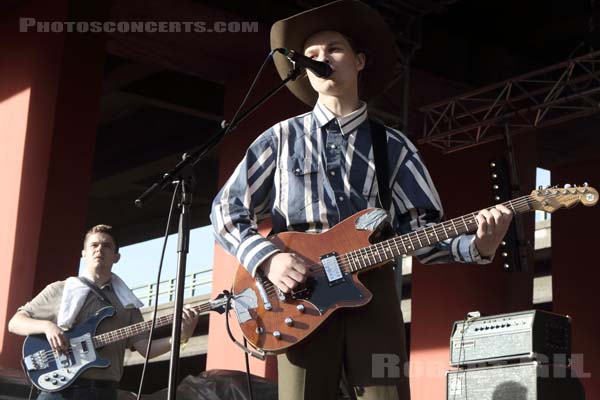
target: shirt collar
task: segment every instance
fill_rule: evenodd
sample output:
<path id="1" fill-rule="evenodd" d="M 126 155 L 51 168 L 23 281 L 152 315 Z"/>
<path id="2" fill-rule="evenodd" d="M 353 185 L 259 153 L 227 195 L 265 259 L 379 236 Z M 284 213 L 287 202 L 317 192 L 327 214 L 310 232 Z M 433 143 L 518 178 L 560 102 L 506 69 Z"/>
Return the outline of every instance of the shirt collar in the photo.
<path id="1" fill-rule="evenodd" d="M 336 119 L 341 129 L 343 135 L 347 135 L 355 132 L 359 125 L 363 123 L 367 118 L 367 104 L 360 100 L 360 105 L 358 109 L 349 114 L 342 117 L 337 117 L 323 105 L 317 102 L 313 110 L 313 114 L 317 122 L 317 126 L 321 128 L 329 123 L 333 120 Z"/>

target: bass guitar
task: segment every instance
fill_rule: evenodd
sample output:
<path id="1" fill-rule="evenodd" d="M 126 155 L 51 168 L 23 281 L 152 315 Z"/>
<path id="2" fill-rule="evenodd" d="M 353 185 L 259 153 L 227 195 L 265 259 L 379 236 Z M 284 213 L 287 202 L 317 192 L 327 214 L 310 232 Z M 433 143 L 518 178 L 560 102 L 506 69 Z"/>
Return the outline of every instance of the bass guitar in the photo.
<path id="1" fill-rule="evenodd" d="M 291 252 L 301 257 L 311 268 L 306 282 L 299 288 L 291 293 L 283 293 L 258 270 L 253 278 L 242 265 L 237 267 L 233 285 L 233 293 L 236 299 L 234 307 L 244 337 L 256 348 L 266 353 L 281 353 L 306 338 L 334 312 L 340 308 L 364 306 L 373 296 L 357 277 L 359 273 L 382 266 L 400 256 L 410 254 L 424 247 L 467 233 L 477 231 L 476 213 L 472 213 L 373 244 L 374 232 L 369 224 L 375 219 L 375 214 L 384 210 L 368 209 L 359 212 L 339 223 L 326 232 L 315 234 L 292 232 L 284 232 L 269 238 L 284 252 Z M 572 206 L 579 203 L 590 207 L 598 202 L 598 191 L 586 184 L 580 187 L 550 188 L 535 190 L 528 195 L 502 203 L 516 214 L 537 210 L 551 213 L 559 208 Z"/>
<path id="2" fill-rule="evenodd" d="M 149 331 L 151 327 L 152 321 L 146 321 L 101 334 L 95 335 L 98 325 L 106 318 L 113 316 L 116 311 L 113 307 L 109 306 L 101 309 L 93 316 L 64 333 L 68 343 L 68 351 L 66 355 L 53 351 L 44 334 L 26 336 L 23 346 L 22 366 L 29 379 L 38 389 L 49 392 L 55 392 L 65 389 L 77 379 L 82 373 L 91 368 L 105 368 L 110 365 L 110 361 L 100 358 L 96 350 L 108 344 L 122 340 Z M 223 314 L 226 306 L 227 300 L 222 293 L 215 300 L 206 302 L 191 308 L 199 314 L 203 314 L 213 310 Z M 161 327 L 173 323 L 174 314 L 157 317 L 155 327 Z"/>

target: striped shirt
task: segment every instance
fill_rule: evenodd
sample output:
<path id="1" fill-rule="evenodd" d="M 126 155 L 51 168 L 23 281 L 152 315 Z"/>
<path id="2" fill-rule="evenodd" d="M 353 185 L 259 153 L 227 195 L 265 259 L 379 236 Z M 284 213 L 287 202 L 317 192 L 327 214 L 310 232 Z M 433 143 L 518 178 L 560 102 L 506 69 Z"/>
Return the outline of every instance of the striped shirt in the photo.
<path id="1" fill-rule="evenodd" d="M 362 103 L 359 109 L 343 117 L 337 117 L 318 102 L 312 111 L 280 122 L 261 134 L 250 146 L 243 159 L 213 201 L 211 219 L 218 242 L 252 273 L 267 258 L 280 250 L 271 242 L 257 233 L 259 220 L 271 217 L 273 233 L 285 231 L 322 232 L 355 213 L 366 208 L 381 207 L 366 104 Z M 391 208 L 389 212 L 394 232 L 401 234 L 440 222 L 444 214 L 439 196 L 418 151 L 405 135 L 386 126 L 389 175 L 391 191 Z M 480 257 L 473 242 L 474 235 L 462 235 L 422 249 L 413 254 L 423 263 L 460 262 L 488 262 Z"/>

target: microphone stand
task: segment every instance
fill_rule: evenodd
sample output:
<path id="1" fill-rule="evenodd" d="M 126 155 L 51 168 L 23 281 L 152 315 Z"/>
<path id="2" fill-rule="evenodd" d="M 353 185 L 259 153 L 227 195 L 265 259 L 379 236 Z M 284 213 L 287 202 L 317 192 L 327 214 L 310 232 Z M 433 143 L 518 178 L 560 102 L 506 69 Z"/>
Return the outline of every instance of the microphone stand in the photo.
<path id="1" fill-rule="evenodd" d="M 201 159 L 221 142 L 225 135 L 235 129 L 239 123 L 247 117 L 283 87 L 287 82 L 297 79 L 303 69 L 294 68 L 284 80 L 238 117 L 227 123 L 223 121 L 221 130 L 210 137 L 206 143 L 196 150 L 188 154 L 184 154 L 181 161 L 170 170 L 165 173 L 161 179 L 150 186 L 135 202 L 136 207 L 142 207 L 148 199 L 159 191 L 174 183 L 178 183 L 181 191 L 179 210 L 178 249 L 178 258 L 176 298 L 174 309 L 174 318 L 172 332 L 170 365 L 168 389 L 168 400 L 175 400 L 178 376 L 178 370 L 180 354 L 180 344 L 184 288 L 187 257 L 189 250 L 189 237 L 191 221 L 191 214 L 192 196 L 195 180 L 193 168 Z"/>

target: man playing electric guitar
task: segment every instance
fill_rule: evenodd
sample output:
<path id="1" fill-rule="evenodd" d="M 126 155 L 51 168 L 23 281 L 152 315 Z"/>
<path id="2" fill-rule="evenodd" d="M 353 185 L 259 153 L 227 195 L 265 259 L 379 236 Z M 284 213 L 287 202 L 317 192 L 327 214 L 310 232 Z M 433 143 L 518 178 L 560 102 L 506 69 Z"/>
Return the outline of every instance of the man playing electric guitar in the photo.
<path id="1" fill-rule="evenodd" d="M 296 254 L 284 252 L 271 241 L 258 235 L 258 220 L 271 218 L 274 233 L 293 231 L 315 233 L 324 232 L 360 210 L 373 207 L 388 208 L 393 230 L 399 234 L 439 222 L 443 215 L 439 197 L 417 150 L 403 133 L 368 120 L 366 102 L 383 92 L 393 78 L 395 59 L 394 36 L 378 13 L 362 2 L 343 0 L 326 4 L 275 23 L 271 30 L 271 49 L 284 48 L 331 65 L 331 76 L 320 78 L 312 72 L 287 85 L 291 92 L 313 109 L 305 114 L 282 121 L 264 132 L 252 143 L 240 164 L 214 200 L 211 218 L 219 243 L 236 257 L 252 276 L 263 275 L 282 292 L 287 293 L 302 287 L 311 268 Z M 362 388 L 356 392 L 360 399 L 410 399 L 408 380 L 405 375 L 395 378 L 373 378 L 372 373 L 372 353 L 397 354 L 402 362 L 406 361 L 403 322 L 390 265 L 363 274 L 361 280 L 374 296 L 370 304 L 359 308 L 336 311 L 313 335 L 278 357 L 280 399 L 336 399 L 342 364 L 352 386 Z M 496 250 L 510 224 L 511 211 L 501 205 L 489 211 L 484 209 L 477 217 L 479 229 L 475 235 L 463 235 L 422 249 L 415 254 L 422 262 L 460 262 L 487 263 Z M 280 76 L 285 77 L 293 66 L 280 54 L 274 60 Z M 378 138 L 383 140 L 383 150 L 378 157 L 375 143 Z M 387 181 L 378 179 L 383 170 L 378 165 L 385 165 Z M 384 196 L 391 200 L 391 204 L 382 204 Z"/>
<path id="2" fill-rule="evenodd" d="M 85 274 L 81 279 L 73 277 L 50 284 L 32 300 L 20 308 L 9 322 L 9 332 L 26 336 L 44 333 L 55 355 L 68 354 L 70 345 L 63 332 L 85 321 L 107 306 L 113 306 L 116 310 L 115 315 L 106 319 L 99 325 L 96 333 L 108 332 L 143 321 L 139 308 L 142 304 L 120 278 L 111 272 L 113 266 L 120 258 L 118 243 L 109 225 L 96 225 L 85 234 L 82 256 L 86 267 Z M 111 343 L 97 350 L 99 357 L 110 361 L 108 368 L 91 368 L 80 375 L 75 381 L 62 391 L 56 392 L 41 391 L 37 399 L 97 399 L 106 400 L 117 399 L 117 385 L 123 373 L 124 354 L 126 348 L 134 348 L 145 357 L 148 339 L 146 333 Z M 198 320 L 198 313 L 184 308 L 181 337 L 184 342 L 192 335 Z M 154 357 L 170 350 L 170 337 L 153 340 L 150 357 Z"/>

